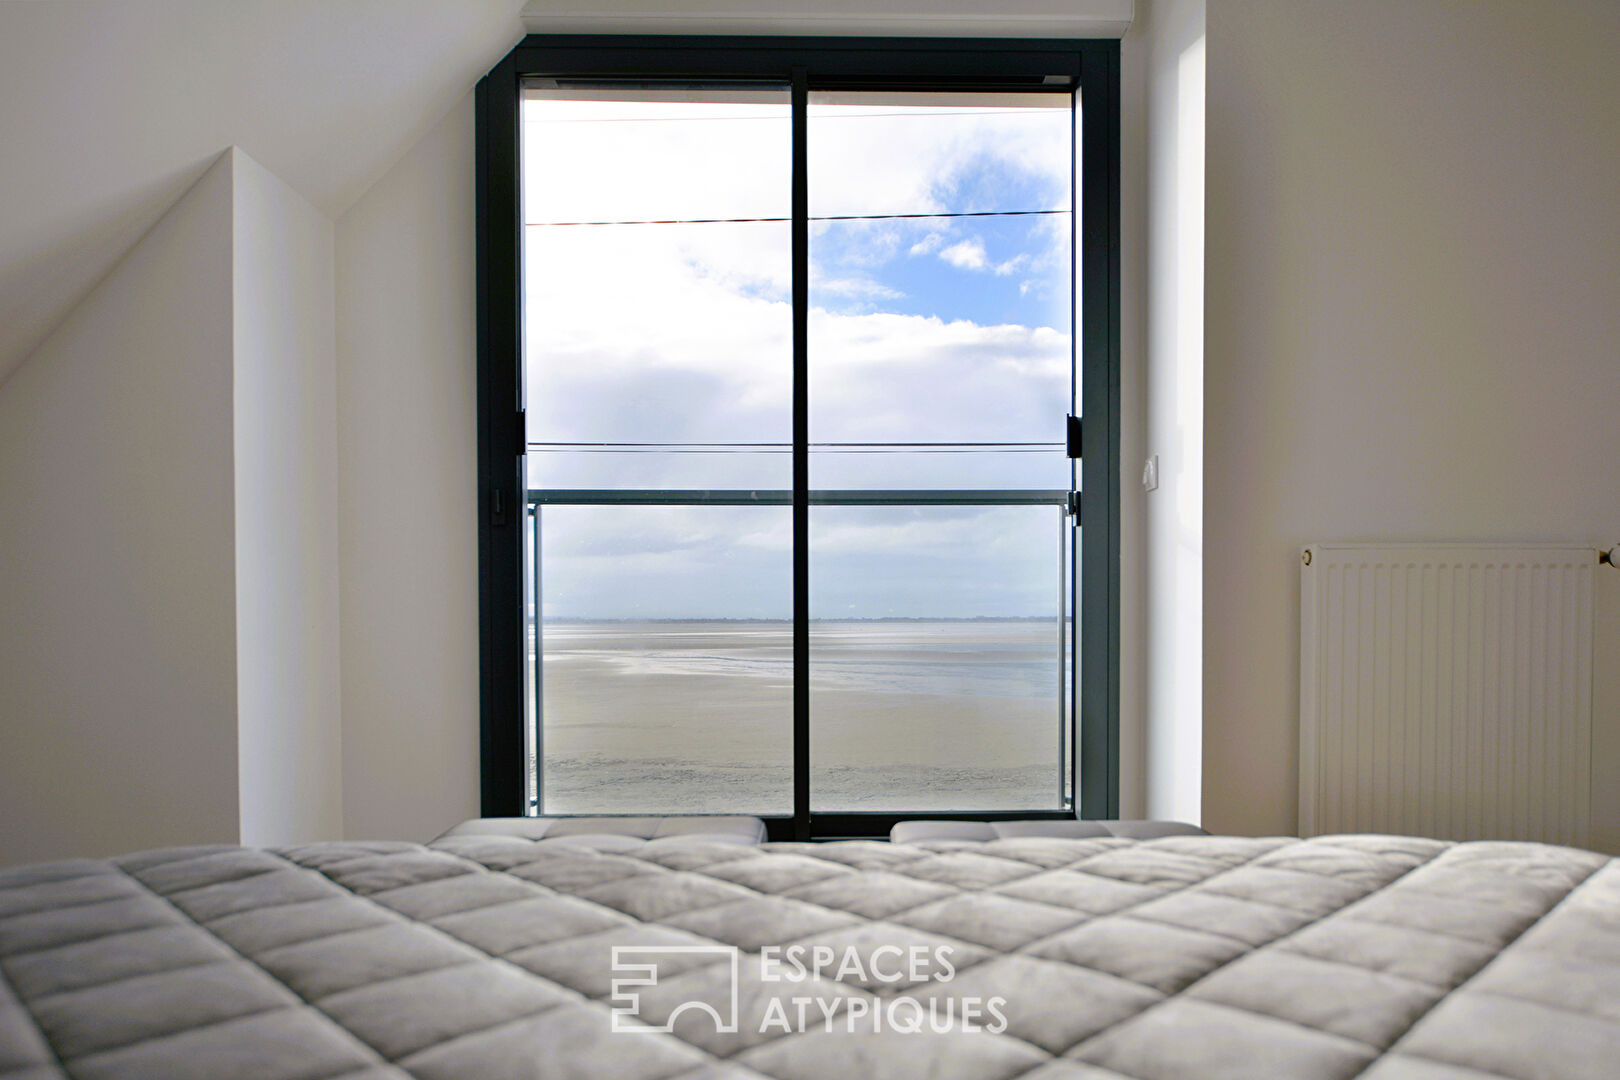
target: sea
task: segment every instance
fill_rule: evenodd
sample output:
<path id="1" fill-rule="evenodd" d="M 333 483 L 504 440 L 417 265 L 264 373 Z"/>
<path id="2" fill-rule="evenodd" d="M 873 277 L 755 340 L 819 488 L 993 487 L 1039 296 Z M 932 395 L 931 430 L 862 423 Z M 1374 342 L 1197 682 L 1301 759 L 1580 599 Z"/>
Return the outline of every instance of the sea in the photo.
<path id="1" fill-rule="evenodd" d="M 792 625 L 785 621 L 721 620 L 655 621 L 547 621 L 540 634 L 539 717 L 531 710 L 530 787 L 541 813 L 791 813 L 793 740 Z M 813 811 L 1044 810 L 1061 808 L 1069 798 L 1071 668 L 1067 643 L 1071 628 L 1055 618 L 1012 619 L 812 621 L 810 662 L 811 802 Z"/>

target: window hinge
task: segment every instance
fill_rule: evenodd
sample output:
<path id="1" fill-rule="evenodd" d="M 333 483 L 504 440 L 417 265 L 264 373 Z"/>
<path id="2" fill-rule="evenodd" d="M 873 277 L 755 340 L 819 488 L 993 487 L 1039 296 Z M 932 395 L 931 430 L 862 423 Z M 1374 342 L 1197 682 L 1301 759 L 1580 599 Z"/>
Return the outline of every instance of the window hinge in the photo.
<path id="1" fill-rule="evenodd" d="M 1068 516 L 1074 518 L 1076 526 L 1081 523 L 1082 492 L 1070 491 L 1067 496 L 1067 504 L 1066 509 Z"/>
<path id="2" fill-rule="evenodd" d="M 1083 457 L 1082 448 L 1083 423 L 1081 418 L 1071 415 L 1067 419 L 1067 457 L 1071 459 L 1079 459 Z"/>
<path id="3" fill-rule="evenodd" d="M 493 526 L 504 526 L 506 522 L 506 501 L 504 488 L 497 486 L 491 488 L 491 498 L 490 502 L 491 514 L 491 522 Z"/>
<path id="4" fill-rule="evenodd" d="M 516 433 L 516 453 L 519 457 L 526 455 L 527 445 L 526 412 L 521 410 L 517 412 Z"/>

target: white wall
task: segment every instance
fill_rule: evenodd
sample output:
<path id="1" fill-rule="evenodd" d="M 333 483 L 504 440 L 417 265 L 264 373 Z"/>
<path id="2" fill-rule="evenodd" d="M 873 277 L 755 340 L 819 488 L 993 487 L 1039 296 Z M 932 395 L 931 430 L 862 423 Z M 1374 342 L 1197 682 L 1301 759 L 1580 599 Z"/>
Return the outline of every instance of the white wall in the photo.
<path id="1" fill-rule="evenodd" d="M 1145 436 L 1139 454 L 1125 461 L 1124 488 L 1141 491 L 1141 469 L 1149 455 L 1157 458 L 1158 486 L 1141 499 L 1146 578 L 1141 608 L 1147 629 L 1145 644 L 1145 812 L 1148 817 L 1198 822 L 1202 812 L 1203 401 L 1205 0 L 1155 0 L 1147 13 L 1146 126 L 1149 133 L 1146 167 L 1146 322 Z"/>
<path id="2" fill-rule="evenodd" d="M 469 93 L 400 163 L 340 219 L 337 229 L 339 523 L 345 834 L 352 837 L 424 840 L 479 812 L 479 664 L 477 574 L 473 100 Z"/>
<path id="3" fill-rule="evenodd" d="M 232 169 L 227 154 L 165 215 L 0 390 L 0 765 L 0 863 L 111 853 L 168 844 L 236 841 L 238 823 L 232 424 Z"/>
<path id="4" fill-rule="evenodd" d="M 234 203 L 234 396 L 237 696 L 241 842 L 282 845 L 342 835 L 333 224 L 312 205 L 241 150 L 233 149 Z"/>
<path id="5" fill-rule="evenodd" d="M 1371 0 L 1339 4 L 1228 0 L 1209 6 L 1204 564 L 1204 826 L 1219 832 L 1292 832 L 1297 812 L 1298 550 L 1303 542 L 1360 539 L 1577 540 L 1606 545 L 1620 539 L 1620 474 L 1614 453 L 1620 405 L 1620 198 L 1619 5 L 1599 0 L 1538 3 Z M 1620 798 L 1620 761 L 1607 746 L 1620 740 L 1620 664 L 1599 656 L 1597 790 L 1612 808 Z"/>

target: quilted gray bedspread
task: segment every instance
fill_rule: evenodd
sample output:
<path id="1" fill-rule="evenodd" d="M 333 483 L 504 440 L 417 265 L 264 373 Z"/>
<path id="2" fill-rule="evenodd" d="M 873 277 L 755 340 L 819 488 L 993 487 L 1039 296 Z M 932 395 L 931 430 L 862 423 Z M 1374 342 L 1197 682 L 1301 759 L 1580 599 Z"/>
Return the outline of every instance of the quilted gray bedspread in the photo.
<path id="1" fill-rule="evenodd" d="M 1405 838 L 1077 840 L 1011 839 L 982 843 L 731 844 L 679 836 L 599 850 L 573 843 L 488 836 L 447 838 L 432 845 L 334 843 L 287 849 L 188 848 L 0 872 L 0 1077 L 219 1079 L 557 1077 L 824 1080 L 932 1076 L 976 1080 L 1155 1080 L 1226 1077 L 1411 1080 L 1620 1076 L 1620 862 L 1581 851 L 1528 844 L 1453 844 Z"/>

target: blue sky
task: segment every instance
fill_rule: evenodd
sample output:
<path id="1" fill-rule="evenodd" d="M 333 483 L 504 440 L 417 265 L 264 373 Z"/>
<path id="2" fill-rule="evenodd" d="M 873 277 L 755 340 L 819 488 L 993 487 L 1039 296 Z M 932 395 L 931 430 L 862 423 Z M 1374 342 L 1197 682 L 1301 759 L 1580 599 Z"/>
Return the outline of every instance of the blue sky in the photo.
<path id="1" fill-rule="evenodd" d="M 1070 218 L 1058 215 L 815 222 L 811 239 L 811 440 L 819 442 L 1059 441 L 1069 406 Z M 791 325 L 788 227 L 781 223 L 531 227 L 526 229 L 527 375 L 531 442 L 787 443 L 791 437 Z M 532 100 L 525 105 L 525 214 L 530 223 L 787 216 L 787 103 L 750 96 L 714 101 Z M 1068 209 L 1070 120 L 1067 110 L 915 96 L 905 99 L 811 102 L 811 216 Z M 790 614 L 791 522 L 784 508 L 638 507 L 545 510 L 544 607 L 548 618 L 785 618 Z M 812 617 L 827 618 L 1055 615 L 1059 526 L 1056 508 L 838 508 L 812 511 Z M 531 487 L 788 488 L 792 460 L 784 453 L 530 453 Z M 1061 454 L 833 454 L 812 457 L 813 488 L 1058 488 L 1068 483 Z"/>

